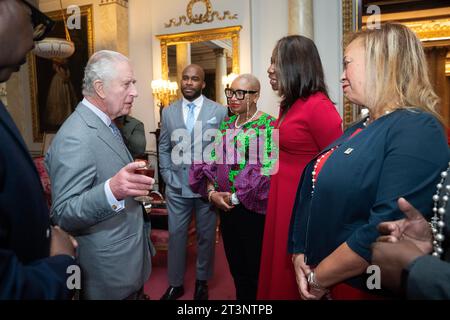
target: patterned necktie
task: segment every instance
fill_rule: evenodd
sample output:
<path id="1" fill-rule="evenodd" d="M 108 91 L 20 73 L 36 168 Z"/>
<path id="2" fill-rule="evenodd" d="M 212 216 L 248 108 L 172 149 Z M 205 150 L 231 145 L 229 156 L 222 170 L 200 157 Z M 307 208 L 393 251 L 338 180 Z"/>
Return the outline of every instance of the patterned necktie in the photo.
<path id="1" fill-rule="evenodd" d="M 186 121 L 186 127 L 189 131 L 191 133 L 195 123 L 195 117 L 194 113 L 195 105 L 194 103 L 190 103 L 186 105 L 189 109 Z"/>
<path id="2" fill-rule="evenodd" d="M 119 129 L 118 128 L 114 123 L 115 122 L 110 122 L 112 123 L 108 126 L 112 129 L 112 132 L 115 138 L 119 141 L 121 145 L 125 146 L 122 136 Z"/>

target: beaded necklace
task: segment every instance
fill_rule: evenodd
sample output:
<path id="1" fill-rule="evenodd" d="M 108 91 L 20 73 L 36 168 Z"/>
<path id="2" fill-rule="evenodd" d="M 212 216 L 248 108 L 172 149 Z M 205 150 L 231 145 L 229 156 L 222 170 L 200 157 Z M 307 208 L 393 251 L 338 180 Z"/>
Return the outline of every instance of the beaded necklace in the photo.
<path id="1" fill-rule="evenodd" d="M 240 115 L 239 114 L 236 118 L 235 124 L 235 128 L 239 129 L 240 128 L 244 126 L 246 124 L 252 121 L 258 112 L 258 110 L 256 110 L 252 116 L 251 118 L 250 118 L 240 125 L 238 125 L 238 120 L 240 119 Z"/>
<path id="2" fill-rule="evenodd" d="M 315 186 L 317 180 L 317 176 L 318 174 L 317 169 L 321 161 L 339 147 L 337 146 L 335 146 L 320 156 L 316 161 L 313 168 L 312 175 L 312 189 L 311 194 L 315 193 L 314 192 Z"/>
<path id="3" fill-rule="evenodd" d="M 436 194 L 433 197 L 434 206 L 433 207 L 433 216 L 430 223 L 431 228 L 433 236 L 433 251 L 432 255 L 440 258 L 443 253 L 442 243 L 445 238 L 444 233 L 445 223 L 444 218 L 446 211 L 446 206 L 448 202 L 450 194 L 450 185 L 448 181 L 444 187 L 444 182 L 448 175 L 450 170 L 450 161 L 449 164 L 449 168 L 441 173 L 441 179 L 437 186 Z"/>

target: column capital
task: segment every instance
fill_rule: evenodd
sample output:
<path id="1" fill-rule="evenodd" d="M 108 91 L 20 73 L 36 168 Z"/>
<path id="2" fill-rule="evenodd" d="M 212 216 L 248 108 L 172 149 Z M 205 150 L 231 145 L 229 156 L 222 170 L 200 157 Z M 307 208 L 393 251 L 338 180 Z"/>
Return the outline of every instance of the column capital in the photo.
<path id="1" fill-rule="evenodd" d="M 225 54 L 225 49 L 223 48 L 217 48 L 213 49 L 213 51 L 217 58 L 218 55 L 219 56 L 220 56 Z"/>
<path id="2" fill-rule="evenodd" d="M 293 34 L 299 34 L 307 37 L 313 40 L 314 35 L 313 0 L 289 0 L 288 7 L 289 5 L 289 18 L 288 33 L 292 35 Z"/>

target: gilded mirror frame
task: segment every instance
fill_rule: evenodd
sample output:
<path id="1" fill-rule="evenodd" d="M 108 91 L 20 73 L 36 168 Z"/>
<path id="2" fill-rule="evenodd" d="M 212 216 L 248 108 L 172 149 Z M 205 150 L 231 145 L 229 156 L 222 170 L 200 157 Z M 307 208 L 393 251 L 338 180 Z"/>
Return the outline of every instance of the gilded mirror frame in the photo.
<path id="1" fill-rule="evenodd" d="M 344 51 L 348 41 L 349 35 L 353 32 L 357 30 L 359 24 L 360 14 L 360 10 L 361 0 L 342 0 L 342 10 L 343 42 L 343 52 L 342 56 L 344 56 Z M 358 120 L 358 108 L 352 103 L 344 96 L 343 107 L 343 124 L 344 130 L 348 128 L 351 124 Z"/>
<path id="2" fill-rule="evenodd" d="M 156 38 L 160 40 L 161 52 L 162 78 L 168 80 L 169 71 L 168 60 L 168 46 L 186 43 L 191 43 L 209 41 L 213 40 L 228 39 L 232 39 L 232 73 L 239 74 L 240 67 L 239 58 L 239 43 L 241 26 L 234 26 L 230 27 L 218 28 L 172 34 L 156 35 Z"/>

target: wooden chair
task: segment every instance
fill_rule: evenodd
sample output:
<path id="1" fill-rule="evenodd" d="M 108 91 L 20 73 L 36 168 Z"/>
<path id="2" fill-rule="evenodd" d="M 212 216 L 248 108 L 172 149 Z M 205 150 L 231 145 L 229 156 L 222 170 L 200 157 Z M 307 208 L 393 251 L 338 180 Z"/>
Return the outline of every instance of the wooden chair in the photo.
<path id="1" fill-rule="evenodd" d="M 52 201 L 51 190 L 51 185 L 49 176 L 46 170 L 44 160 L 45 160 L 43 156 L 33 158 L 34 162 L 40 178 L 42 186 L 43 186 L 44 194 L 47 204 L 49 208 L 50 209 Z"/>

